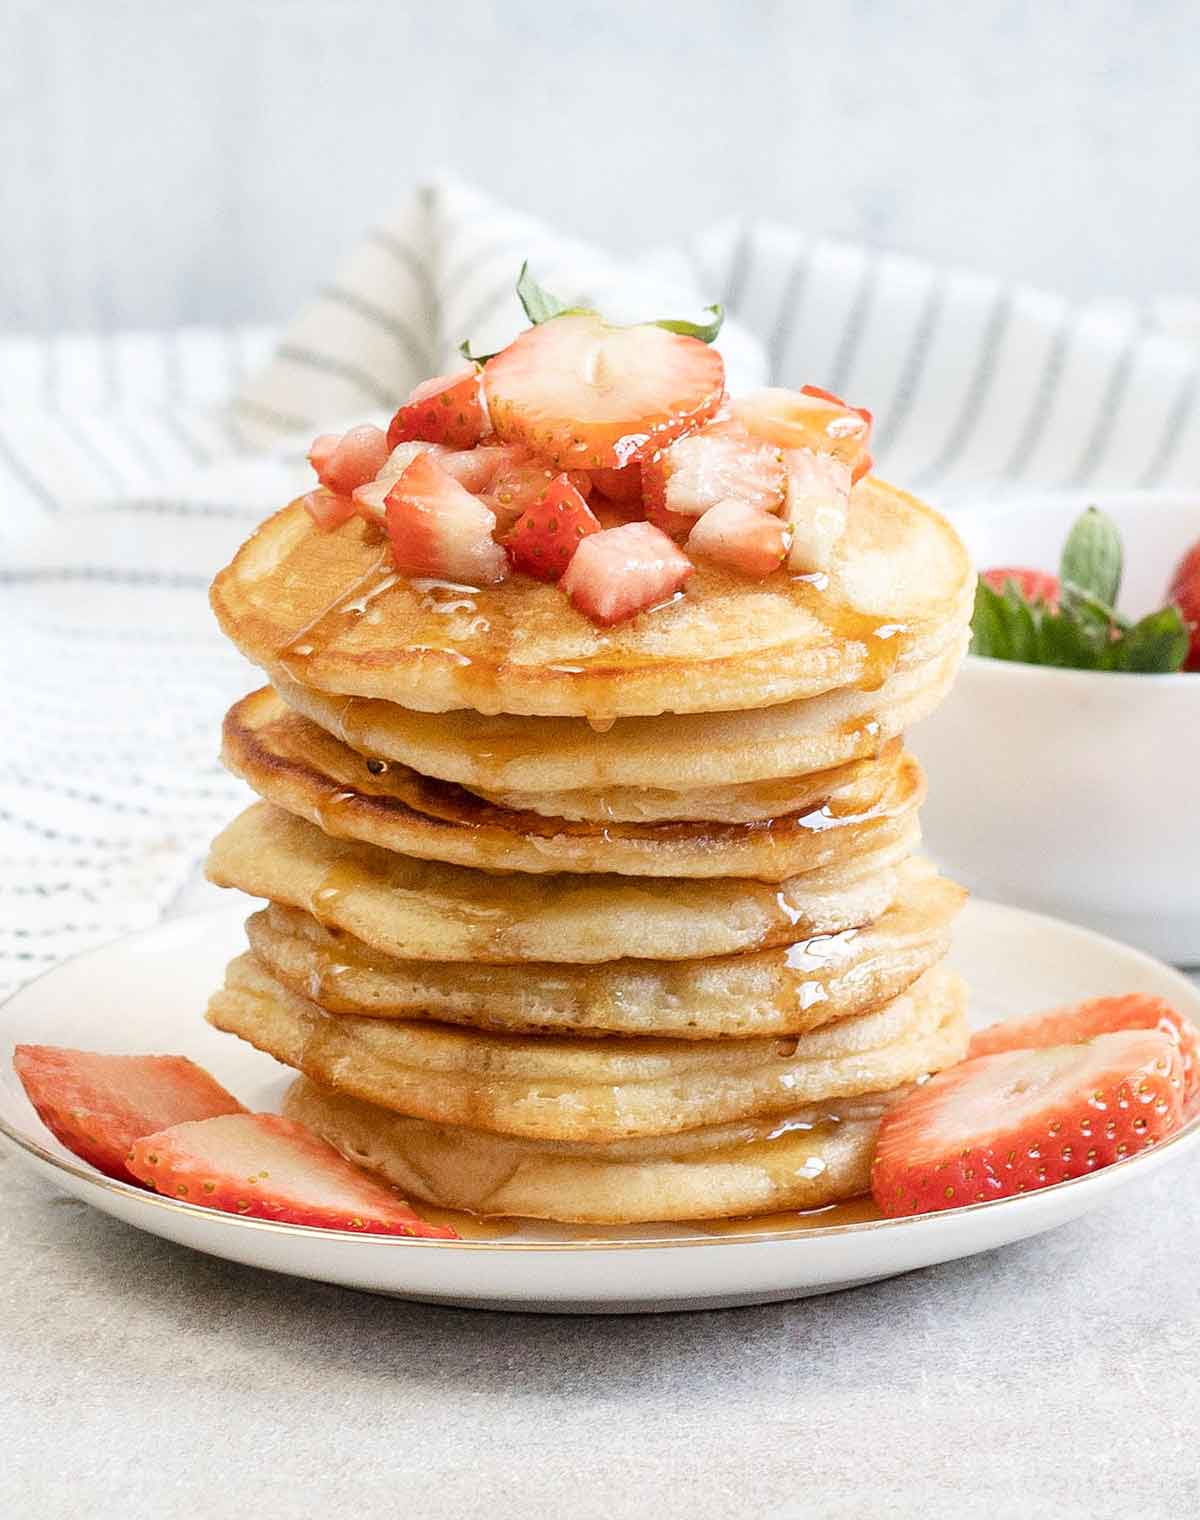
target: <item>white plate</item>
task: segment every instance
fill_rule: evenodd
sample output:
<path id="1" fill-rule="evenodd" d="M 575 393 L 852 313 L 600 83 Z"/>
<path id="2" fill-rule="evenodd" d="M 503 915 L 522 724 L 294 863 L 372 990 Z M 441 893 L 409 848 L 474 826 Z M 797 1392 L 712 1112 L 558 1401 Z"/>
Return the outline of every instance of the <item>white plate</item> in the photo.
<path id="1" fill-rule="evenodd" d="M 428 1242 L 306 1229 L 222 1214 L 109 1180 L 73 1157 L 42 1128 L 11 1069 L 11 1046 L 23 1041 L 127 1052 L 168 1051 L 188 1055 L 206 1067 L 251 1107 L 276 1108 L 288 1078 L 271 1059 L 203 1023 L 206 994 L 220 982 L 226 961 L 243 946 L 244 900 L 218 912 L 183 918 L 66 962 L 16 994 L 0 1012 L 0 1131 L 45 1178 L 107 1213 L 164 1238 L 238 1262 L 361 1289 L 432 1302 L 529 1311 L 606 1312 L 714 1307 L 787 1299 L 853 1286 L 1016 1241 L 1078 1217 L 1116 1190 L 1191 1150 L 1200 1136 L 1200 1119 L 1162 1146 L 1097 1173 L 1017 1198 L 909 1219 L 765 1231 L 749 1222 L 744 1233 L 716 1235 L 672 1225 L 612 1229 L 527 1224 L 506 1238 Z M 953 962 L 972 984 L 972 1021 L 979 1024 L 1098 994 L 1135 990 L 1161 994 L 1200 1020 L 1200 996 L 1182 976 L 1137 951 L 1049 918 L 974 901 L 958 925 Z"/>

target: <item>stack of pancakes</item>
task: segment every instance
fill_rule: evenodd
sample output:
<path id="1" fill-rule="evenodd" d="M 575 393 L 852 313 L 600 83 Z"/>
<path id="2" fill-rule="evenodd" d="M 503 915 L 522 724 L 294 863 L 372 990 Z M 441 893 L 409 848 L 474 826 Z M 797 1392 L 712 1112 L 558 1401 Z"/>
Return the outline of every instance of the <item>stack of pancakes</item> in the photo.
<path id="1" fill-rule="evenodd" d="M 614 629 L 599 629 L 571 608 L 558 588 L 520 577 L 483 589 L 397 577 L 380 535 L 359 520 L 322 535 L 295 503 L 266 522 L 215 582 L 212 601 L 224 629 L 272 682 L 234 706 L 225 723 L 224 761 L 262 796 L 214 842 L 210 878 L 270 901 L 248 921 L 249 951 L 232 962 L 208 1018 L 299 1071 L 286 1110 L 417 1200 L 476 1213 L 612 1223 L 731 1216 L 817 1207 L 866 1190 L 877 1119 L 906 1087 L 964 1054 L 964 988 L 941 963 L 962 892 L 914 857 L 923 779 L 900 734 L 945 694 L 963 652 L 974 580 L 958 538 L 936 514 L 873 478 L 852 492 L 848 529 L 829 574 L 751 582 L 702 565 L 675 601 Z"/>

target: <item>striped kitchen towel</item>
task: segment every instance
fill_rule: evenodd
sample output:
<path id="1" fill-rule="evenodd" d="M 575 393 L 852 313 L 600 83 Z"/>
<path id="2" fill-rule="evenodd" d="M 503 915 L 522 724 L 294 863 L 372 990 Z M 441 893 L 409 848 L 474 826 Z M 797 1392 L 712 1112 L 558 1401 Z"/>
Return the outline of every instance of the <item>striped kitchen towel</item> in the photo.
<path id="1" fill-rule="evenodd" d="M 880 470 L 946 506 L 1018 489 L 1191 486 L 1200 481 L 1199 322 L 1193 305 L 1164 302 L 1158 311 L 1075 306 L 1062 298 L 771 225 L 723 224 L 688 243 L 620 261 L 454 183 L 424 189 L 372 232 L 282 335 L 259 329 L 0 341 L 0 678 L 7 718 L 0 741 L 0 988 L 13 986 L 69 953 L 146 924 L 195 897 L 196 871 L 207 841 L 245 796 L 214 760 L 221 711 L 257 677 L 218 636 L 206 609 L 205 584 L 256 520 L 302 486 L 307 439 L 346 420 L 382 419 L 417 381 L 457 363 L 460 338 L 488 352 L 523 325 L 512 284 L 524 257 L 546 287 L 622 318 L 693 314 L 720 300 L 732 314 L 721 340 L 733 389 L 773 381 L 823 384 L 875 409 Z"/>

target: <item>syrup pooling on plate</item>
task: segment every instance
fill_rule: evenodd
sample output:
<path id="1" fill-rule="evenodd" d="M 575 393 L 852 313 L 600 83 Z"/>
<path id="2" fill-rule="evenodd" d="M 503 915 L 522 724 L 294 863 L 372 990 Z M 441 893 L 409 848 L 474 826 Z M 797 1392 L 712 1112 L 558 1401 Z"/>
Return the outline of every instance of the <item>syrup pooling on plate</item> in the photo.
<path id="1" fill-rule="evenodd" d="M 870 1196 L 864 1196 L 810 1210 L 783 1212 L 746 1217 L 697 1221 L 690 1227 L 705 1235 L 729 1237 L 780 1234 L 789 1234 L 798 1230 L 816 1230 L 876 1223 L 884 1217 Z"/>

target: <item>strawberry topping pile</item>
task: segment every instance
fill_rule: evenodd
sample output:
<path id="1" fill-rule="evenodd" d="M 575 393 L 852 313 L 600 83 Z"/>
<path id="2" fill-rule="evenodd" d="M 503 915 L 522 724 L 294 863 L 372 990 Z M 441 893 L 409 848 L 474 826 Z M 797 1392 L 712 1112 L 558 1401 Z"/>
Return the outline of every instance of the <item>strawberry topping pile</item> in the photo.
<path id="1" fill-rule="evenodd" d="M 707 325 L 673 321 L 618 327 L 586 308 L 568 308 L 538 287 L 523 267 L 517 288 L 532 326 L 500 352 L 418 386 L 396 413 L 387 431 L 365 425 L 315 440 L 309 456 L 321 484 L 302 500 L 318 529 L 328 532 L 359 516 L 385 530 L 400 574 L 487 585 L 516 574 L 559 584 L 572 605 L 601 626 L 622 622 L 673 599 L 699 559 L 754 581 L 781 569 L 802 575 L 826 568 L 845 526 L 850 486 L 868 471 L 871 415 L 818 388 L 764 390 L 730 402 L 721 355 L 711 345 L 722 322 L 719 307 Z"/>

